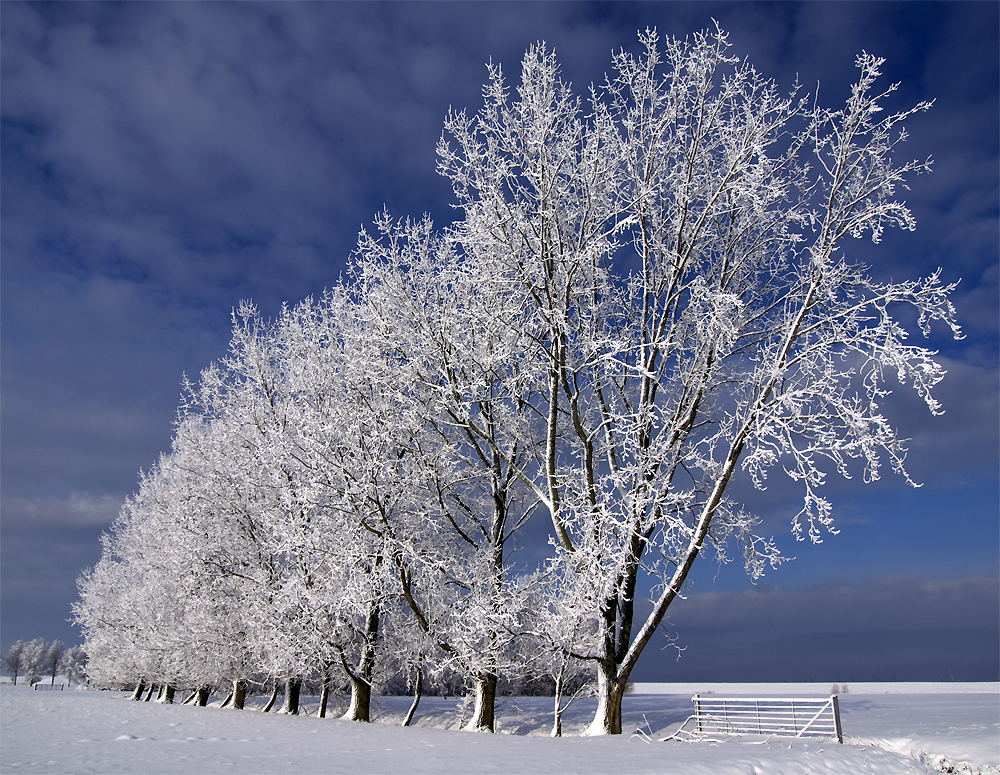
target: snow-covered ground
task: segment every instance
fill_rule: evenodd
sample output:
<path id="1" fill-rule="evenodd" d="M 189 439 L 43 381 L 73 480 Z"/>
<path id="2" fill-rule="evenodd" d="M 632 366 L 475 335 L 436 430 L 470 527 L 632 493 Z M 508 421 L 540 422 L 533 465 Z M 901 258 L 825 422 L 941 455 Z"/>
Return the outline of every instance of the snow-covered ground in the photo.
<path id="1" fill-rule="evenodd" d="M 304 714 L 296 717 L 261 712 L 133 702 L 123 693 L 87 691 L 32 691 L 26 687 L 0 686 L 0 770 L 6 775 L 17 773 L 182 773 L 186 775 L 268 775 L 280 773 L 433 773 L 440 775 L 479 773 L 657 773 L 661 775 L 760 775 L 933 773 L 937 772 L 1000 773 L 1000 696 L 997 684 L 908 685 L 904 684 L 855 684 L 840 698 L 846 745 L 819 739 L 736 740 L 724 743 L 647 742 L 629 734 L 609 738 L 547 737 L 551 724 L 551 698 L 502 698 L 498 704 L 499 735 L 456 731 L 462 712 L 462 700 L 424 697 L 412 728 L 399 727 L 410 698 L 376 699 L 373 725 L 316 718 L 316 698 L 306 698 Z M 707 685 L 641 684 L 624 701 L 624 724 L 629 732 L 639 728 L 654 734 L 684 720 L 691 712 L 691 693 L 823 695 L 830 688 L 817 684 Z M 575 703 L 564 716 L 564 732 L 572 735 L 585 726 L 593 711 L 593 699 Z M 264 698 L 254 697 L 250 704 L 259 707 Z"/>

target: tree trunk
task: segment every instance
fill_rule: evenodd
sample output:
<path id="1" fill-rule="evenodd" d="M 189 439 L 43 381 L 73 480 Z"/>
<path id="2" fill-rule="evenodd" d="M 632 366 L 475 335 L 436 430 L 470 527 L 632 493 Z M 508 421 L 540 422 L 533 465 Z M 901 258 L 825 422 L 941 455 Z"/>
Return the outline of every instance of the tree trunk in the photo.
<path id="1" fill-rule="evenodd" d="M 628 677 L 624 676 L 619 677 L 613 657 L 604 659 L 598 662 L 598 705 L 594 719 L 584 734 L 590 736 L 622 733 L 622 701 Z"/>
<path id="2" fill-rule="evenodd" d="M 356 671 L 350 668 L 342 651 L 340 652 L 341 662 L 351 682 L 351 701 L 347 712 L 342 716 L 343 720 L 361 721 L 368 722 L 370 717 L 371 680 L 376 658 L 376 646 L 378 637 L 380 616 L 378 602 L 369 603 L 364 638 L 359 665 Z"/>
<path id="3" fill-rule="evenodd" d="M 157 684 L 150 684 L 148 691 L 144 699 L 145 702 L 149 702 L 151 699 L 154 692 L 157 688 Z"/>
<path id="4" fill-rule="evenodd" d="M 181 705 L 188 705 L 192 703 L 195 699 L 197 695 L 197 689 L 191 691 L 191 693 L 182 701 Z"/>
<path id="5" fill-rule="evenodd" d="M 136 687 L 131 696 L 131 699 L 135 701 L 141 701 L 142 697 L 144 691 L 146 686 L 144 681 L 140 680 L 137 684 Z M 16 678 L 15 683 L 16 685 Z"/>
<path id="6" fill-rule="evenodd" d="M 416 674 L 416 678 L 414 688 L 414 698 L 406 716 L 402 724 L 403 728 L 409 726 L 416 711 L 422 695 L 422 669 L 418 666 Z"/>
<path id="7" fill-rule="evenodd" d="M 230 690 L 230 692 L 223 701 L 220 706 L 220 708 L 226 708 L 232 700 L 234 696 L 234 692 Z"/>
<path id="8" fill-rule="evenodd" d="M 562 711 L 562 682 L 563 676 L 561 670 L 555 681 L 554 700 L 554 716 L 553 727 L 551 733 L 551 737 L 562 737 L 561 719 Z"/>
<path id="9" fill-rule="evenodd" d="M 465 729 L 470 731 L 495 732 L 495 699 L 497 676 L 493 674 L 487 673 L 474 678 L 475 703 L 473 715 Z"/>
<path id="10" fill-rule="evenodd" d="M 273 682 L 272 692 L 266 704 L 262 710 L 262 712 L 266 713 L 270 711 L 275 703 L 279 690 L 279 685 L 276 677 Z"/>
<path id="11" fill-rule="evenodd" d="M 299 709 L 299 699 L 302 682 L 300 678 L 290 678 L 286 683 L 286 688 L 284 702 L 282 709 L 282 713 L 293 715 L 298 715 Z"/>
<path id="12" fill-rule="evenodd" d="M 349 708 L 341 718 L 344 720 L 370 722 L 370 706 L 371 684 L 359 678 L 353 676 L 350 677 L 351 689 L 351 700 Z"/>
<path id="13" fill-rule="evenodd" d="M 232 705 L 234 709 L 242 710 L 244 707 L 247 690 L 247 685 L 245 681 L 241 679 L 238 679 L 233 681 L 233 701 Z"/>
<path id="14" fill-rule="evenodd" d="M 206 686 L 198 687 L 195 704 L 200 707 L 204 707 L 207 705 L 210 695 L 210 687 Z"/>
<path id="15" fill-rule="evenodd" d="M 321 690 L 320 704 L 318 716 L 320 718 L 326 718 L 326 711 L 329 698 L 329 680 L 324 680 Z"/>
<path id="16" fill-rule="evenodd" d="M 328 701 L 330 692 L 331 678 L 330 674 L 331 664 L 324 664 L 322 673 L 323 679 L 321 691 L 319 714 L 319 718 L 325 718 Z"/>
<path id="17" fill-rule="evenodd" d="M 167 684 L 162 689 L 157 701 L 166 704 L 173 704 L 173 701 L 175 693 L 175 688 L 173 685 Z"/>

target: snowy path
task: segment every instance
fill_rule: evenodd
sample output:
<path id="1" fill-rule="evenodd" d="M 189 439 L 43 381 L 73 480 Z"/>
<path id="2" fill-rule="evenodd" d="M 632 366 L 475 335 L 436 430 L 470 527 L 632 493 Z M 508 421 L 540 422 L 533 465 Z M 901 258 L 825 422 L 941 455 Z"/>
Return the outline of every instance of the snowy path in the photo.
<path id="1" fill-rule="evenodd" d="M 932 773 L 936 771 L 908 755 L 919 751 L 977 765 L 970 773 L 985 765 L 1000 765 L 1000 697 L 995 694 L 937 695 L 848 695 L 842 699 L 844 727 L 851 744 L 781 739 L 762 744 L 735 742 L 720 744 L 645 743 L 628 737 L 551 739 L 544 735 L 550 723 L 548 698 L 519 698 L 505 701 L 500 709 L 501 729 L 515 734 L 486 735 L 454 731 L 457 701 L 425 697 L 414 728 L 404 729 L 390 723 L 405 714 L 407 698 L 382 698 L 377 705 L 382 722 L 368 725 L 304 716 L 292 717 L 248 711 L 132 702 L 122 694 L 106 692 L 34 692 L 17 686 L 0 688 L 0 770 L 4 773 L 108 774 L 113 773 L 182 773 L 186 775 L 276 775 L 280 773 L 434 773 L 440 775 L 478 773 L 657 773 L 661 775 L 789 775 Z M 636 695 L 625 698 L 626 725 L 637 726 L 646 719 L 653 732 L 683 719 L 691 710 L 689 695 Z M 570 709 L 565 727 L 573 731 L 583 724 L 591 709 L 584 705 Z"/>

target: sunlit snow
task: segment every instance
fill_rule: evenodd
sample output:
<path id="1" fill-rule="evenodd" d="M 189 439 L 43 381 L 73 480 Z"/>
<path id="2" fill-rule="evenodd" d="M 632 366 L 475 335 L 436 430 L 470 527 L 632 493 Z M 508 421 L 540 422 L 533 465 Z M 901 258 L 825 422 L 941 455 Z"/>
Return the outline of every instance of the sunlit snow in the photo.
<path id="1" fill-rule="evenodd" d="M 605 738 L 549 737 L 552 698 L 498 698 L 499 735 L 457 731 L 462 711 L 462 699 L 424 697 L 411 728 L 399 727 L 410 701 L 406 696 L 375 699 L 372 725 L 316 717 L 317 699 L 306 697 L 304 714 L 294 717 L 256 711 L 209 708 L 131 701 L 125 693 L 89 691 L 32 691 L 26 687 L 0 686 L 2 733 L 0 768 L 4 773 L 94 773 L 129 772 L 240 775 L 283 773 L 433 773 L 440 775 L 477 773 L 658 773 L 662 775 L 794 775 L 826 773 L 1000 773 L 1000 696 L 995 685 L 855 685 L 840 700 L 846 745 L 819 739 L 735 740 L 723 743 L 655 742 L 656 735 L 691 714 L 691 691 L 822 694 L 829 688 L 818 684 L 746 685 L 640 685 L 624 702 L 625 735 Z M 574 704 L 564 717 L 564 729 L 570 736 L 584 727 L 593 711 L 593 699 Z M 631 733 L 637 728 L 652 734 L 653 743 Z M 260 707 L 265 698 L 252 697 L 248 707 Z"/>

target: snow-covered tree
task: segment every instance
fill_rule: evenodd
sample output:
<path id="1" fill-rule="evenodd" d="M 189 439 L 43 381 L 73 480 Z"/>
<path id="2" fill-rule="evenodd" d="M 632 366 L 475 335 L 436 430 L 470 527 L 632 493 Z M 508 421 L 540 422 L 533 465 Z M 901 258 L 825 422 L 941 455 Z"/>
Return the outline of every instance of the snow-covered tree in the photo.
<path id="1" fill-rule="evenodd" d="M 4 663 L 8 672 L 12 679 L 12 684 L 16 685 L 18 676 L 22 674 L 24 662 L 23 655 L 25 644 L 23 640 L 16 640 L 10 647 L 7 653 L 4 657 Z"/>
<path id="2" fill-rule="evenodd" d="M 50 684 L 53 685 L 61 663 L 61 659 L 66 649 L 65 645 L 61 640 L 55 639 L 48 647 L 45 653 L 42 663 L 46 674 L 51 676 Z"/>
<path id="3" fill-rule="evenodd" d="M 79 645 L 67 648 L 62 655 L 59 664 L 59 670 L 66 678 L 69 685 L 75 680 L 79 682 L 88 675 L 87 670 L 88 657 L 83 647 Z"/>
<path id="4" fill-rule="evenodd" d="M 411 418 L 401 463 L 409 470 L 414 486 L 425 491 L 426 508 L 404 527 L 407 548 L 416 549 L 403 575 L 404 594 L 425 634 L 440 646 L 443 661 L 464 673 L 472 685 L 476 705 L 468 728 L 492 731 L 497 678 L 515 679 L 521 666 L 512 647 L 520 628 L 519 620 L 525 599 L 505 562 L 507 550 L 536 502 L 517 472 L 532 461 L 531 410 L 528 395 L 535 381 L 523 356 L 533 333 L 526 327 L 524 291 L 493 276 L 487 264 L 460 260 L 447 238 L 433 233 L 429 220 L 394 222 L 385 214 L 376 221 L 374 234 L 362 233 L 355 264 L 356 293 L 367 316 L 370 346 L 386 355 L 396 386 L 396 410 Z M 417 565 L 429 576 L 416 586 L 407 577 Z"/>
<path id="5" fill-rule="evenodd" d="M 179 681 L 198 686 L 228 680 L 242 681 L 250 671 L 253 643 L 246 635 L 250 616 L 245 603 L 254 596 L 246 592 L 262 562 L 247 513 L 252 511 L 260 499 L 256 490 L 240 487 L 232 472 L 241 457 L 226 445 L 221 429 L 192 414 L 179 421 L 173 451 L 142 476 L 138 492 L 127 501 L 110 533 L 104 537 L 104 552 L 98 565 L 80 579 L 81 598 L 75 609 L 77 623 L 84 629 L 92 679 L 100 683 L 130 684 L 148 681 L 173 686 Z"/>
<path id="6" fill-rule="evenodd" d="M 48 644 L 44 639 L 38 638 L 24 644 L 21 654 L 21 667 L 25 680 L 30 687 L 38 683 L 47 666 L 45 658 L 48 648 Z"/>
<path id="7" fill-rule="evenodd" d="M 591 695 L 594 683 L 592 661 L 587 657 L 595 651 L 600 632 L 593 598 L 594 590 L 590 588 L 585 577 L 574 569 L 559 567 L 567 558 L 567 554 L 557 554 L 537 576 L 532 585 L 534 596 L 530 619 L 532 635 L 524 658 L 534 675 L 551 679 L 553 695 L 553 725 L 551 735 L 555 737 L 562 736 L 562 714 L 578 697 Z"/>
<path id="8" fill-rule="evenodd" d="M 857 59 L 860 75 L 843 109 L 827 110 L 795 85 L 788 94 L 731 54 L 723 31 L 680 40 L 641 34 L 642 54 L 615 54 L 612 75 L 582 103 L 560 79 L 555 55 L 542 44 L 528 50 L 515 92 L 492 65 L 480 114 L 451 113 L 439 149 L 440 171 L 451 180 L 462 218 L 440 233 L 429 222 L 378 218 L 372 233 L 362 232 L 349 281 L 266 322 L 249 303 L 235 312 L 231 353 L 187 386 L 172 449 L 146 474 L 106 540 L 103 560 L 82 578 L 77 620 L 84 627 L 92 677 L 101 682 L 207 685 L 231 680 L 237 708 L 251 676 L 286 683 L 289 710 L 301 679 L 342 674 L 353 687 L 348 719 L 367 720 L 371 693 L 393 670 L 439 678 L 459 672 L 476 692 L 471 728 L 492 730 L 497 681 L 548 674 L 556 684 L 554 733 L 558 733 L 566 683 L 579 686 L 581 664 L 595 668 L 599 703 L 590 734 L 621 733 L 621 701 L 632 671 L 702 552 L 724 561 L 738 551 L 753 579 L 783 559 L 731 484 L 741 470 L 758 489 L 777 466 L 803 489 L 803 509 L 791 520 L 795 537 L 817 541 L 836 528 L 820 489 L 830 471 L 877 480 L 884 461 L 905 478 L 905 443 L 881 412 L 889 377 L 914 388 L 933 414 L 941 411 L 931 392 L 945 373 L 927 348 L 910 345 L 902 321 L 911 317 L 925 336 L 936 323 L 961 336 L 941 273 L 916 281 L 880 282 L 847 257 L 847 239 L 915 225 L 897 190 L 930 162 L 894 162 L 907 117 L 929 105 L 886 115 L 875 87 L 882 61 L 865 53 Z M 541 574 L 514 569 L 508 556 L 523 523 L 547 510 L 553 533 Z M 651 612 L 637 622 L 636 596 L 652 589 Z M 400 648 L 386 653 L 387 631 Z M 25 645 L 14 670 L 26 670 Z"/>
<path id="9" fill-rule="evenodd" d="M 198 386 L 192 386 L 189 409 L 222 431 L 233 449 L 227 460 L 242 459 L 242 488 L 259 492 L 253 533 L 261 557 L 267 556 L 268 571 L 246 589 L 258 649 L 258 669 L 287 682 L 286 700 L 294 697 L 294 686 L 311 672 L 327 682 L 334 671 L 342 671 L 353 687 L 347 718 L 368 720 L 371 689 L 377 680 L 381 610 L 398 591 L 383 522 L 410 505 L 409 489 L 400 473 L 395 436 L 384 428 L 396 414 L 380 402 L 382 391 L 367 371 L 368 355 L 357 335 L 352 303 L 337 288 L 316 302 L 309 300 L 284 311 L 274 323 L 264 322 L 253 307 L 245 304 L 235 316 L 231 356 L 204 372 Z"/>
<path id="10" fill-rule="evenodd" d="M 367 722 L 372 688 L 376 683 L 381 649 L 381 617 L 397 592 L 386 535 L 375 526 L 386 516 L 404 506 L 405 486 L 398 476 L 396 447 L 392 436 L 371 426 L 373 392 L 365 352 L 357 350 L 355 308 L 341 288 L 333 290 L 318 302 L 308 300 L 283 313 L 274 329 L 284 369 L 290 420 L 285 429 L 289 453 L 285 469 L 290 487 L 294 483 L 295 508 L 285 511 L 298 519 L 292 543 L 300 576 L 296 583 L 301 611 L 308 611 L 309 633 L 303 637 L 319 660 L 322 675 L 327 678 L 333 670 L 341 670 L 351 684 L 351 702 L 344 718 Z"/>
<path id="11" fill-rule="evenodd" d="M 560 80 L 554 56 L 537 46 L 526 57 L 515 101 L 497 69 L 492 70 L 484 107 L 475 120 L 452 115 L 439 155 L 464 212 L 456 238 L 470 260 L 489 261 L 496 274 L 529 290 L 540 334 L 533 355 L 546 371 L 546 388 L 534 394 L 535 413 L 546 422 L 545 455 L 522 475 L 548 509 L 563 567 L 587 581 L 602 631 L 599 647 L 588 655 L 598 667 L 600 705 L 590 733 L 620 733 L 622 695 L 632 670 L 703 549 L 712 545 L 723 558 L 730 540 L 740 543 L 748 571 L 754 578 L 780 559 L 771 541 L 755 532 L 758 521 L 730 497 L 729 483 L 741 467 L 759 488 L 777 464 L 805 489 L 804 507 L 794 520 L 794 532 L 814 540 L 832 527 L 829 504 L 817 492 L 825 477 L 824 462 L 846 476 L 856 460 L 869 480 L 879 477 L 882 455 L 902 474 L 905 447 L 880 411 L 885 370 L 914 387 L 933 412 L 940 410 L 929 391 L 944 373 L 928 349 L 905 344 L 906 332 L 893 316 L 899 307 L 912 307 L 925 335 L 932 321 L 941 321 L 958 335 L 947 286 L 937 276 L 905 283 L 878 283 L 846 259 L 843 241 L 867 233 L 877 242 L 885 226 L 913 227 L 912 215 L 894 196 L 908 174 L 927 170 L 927 162 L 893 162 L 905 118 L 928 105 L 884 117 L 874 87 L 881 59 L 859 56 L 860 77 L 844 110 L 823 110 L 795 92 L 785 96 L 748 64 L 730 57 L 724 32 L 663 42 L 647 31 L 643 56 L 615 55 L 615 75 L 593 92 L 587 116 Z M 651 614 L 637 627 L 632 618 L 640 573 L 657 588 Z"/>

